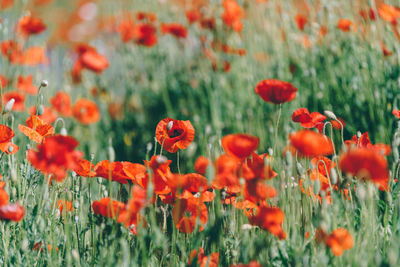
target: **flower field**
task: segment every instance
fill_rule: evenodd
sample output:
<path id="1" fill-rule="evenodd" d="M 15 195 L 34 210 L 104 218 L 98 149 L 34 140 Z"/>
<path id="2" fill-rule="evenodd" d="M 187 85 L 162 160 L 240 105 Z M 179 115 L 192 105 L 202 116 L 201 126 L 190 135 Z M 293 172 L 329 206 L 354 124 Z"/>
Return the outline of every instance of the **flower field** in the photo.
<path id="1" fill-rule="evenodd" d="M 117 0 L 0 0 L 0 266 L 7 266 L 300 266 L 400 266 L 400 187 L 398 182 L 400 169 L 400 6 L 398 2 L 387 0 Z"/>

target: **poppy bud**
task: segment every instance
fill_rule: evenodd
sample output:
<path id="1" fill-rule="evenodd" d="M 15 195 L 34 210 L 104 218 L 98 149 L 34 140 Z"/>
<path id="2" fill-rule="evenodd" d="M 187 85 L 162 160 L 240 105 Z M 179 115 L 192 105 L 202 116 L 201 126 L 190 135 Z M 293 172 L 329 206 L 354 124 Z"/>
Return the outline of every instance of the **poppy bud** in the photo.
<path id="1" fill-rule="evenodd" d="M 15 102 L 15 99 L 13 98 L 11 98 L 6 104 L 4 108 L 5 112 L 10 112 L 12 109 Z"/>
<path id="2" fill-rule="evenodd" d="M 337 184 L 338 178 L 336 170 L 333 168 L 332 168 L 330 172 L 331 183 L 333 184 Z"/>
<path id="3" fill-rule="evenodd" d="M 75 209 L 79 209 L 79 201 L 74 201 L 74 207 Z"/>
<path id="4" fill-rule="evenodd" d="M 112 146 L 109 146 L 108 148 L 109 158 L 110 162 L 116 161 L 115 160 L 115 151 Z"/>
<path id="5" fill-rule="evenodd" d="M 17 172 L 15 168 L 12 168 L 10 172 L 11 176 L 11 180 L 14 182 L 18 181 L 17 180 Z"/>
<path id="6" fill-rule="evenodd" d="M 363 184 L 359 184 L 356 189 L 356 194 L 358 198 L 362 201 L 364 201 L 366 196 L 366 190 L 364 185 Z"/>
<path id="7" fill-rule="evenodd" d="M 68 134 L 66 128 L 62 127 L 64 128 L 61 128 L 60 133 L 61 135 L 66 136 Z"/>
<path id="8" fill-rule="evenodd" d="M 168 122 L 168 123 L 166 127 L 167 131 L 170 131 L 172 129 L 173 125 L 173 121 L 172 121 Z"/>
<path id="9" fill-rule="evenodd" d="M 298 175 L 302 175 L 304 173 L 304 169 L 302 165 L 298 162 L 296 164 L 296 168 Z"/>
<path id="10" fill-rule="evenodd" d="M 359 131 L 357 131 L 357 138 L 360 138 L 362 135 L 363 134 Z"/>
<path id="11" fill-rule="evenodd" d="M 48 85 L 48 81 L 46 80 L 42 80 L 41 83 L 41 85 L 39 86 L 43 87 L 47 87 Z"/>
<path id="12" fill-rule="evenodd" d="M 327 117 L 332 120 L 337 120 L 337 118 L 335 114 L 331 111 L 327 110 L 325 110 L 324 113 L 326 116 Z"/>
<path id="13" fill-rule="evenodd" d="M 316 179 L 313 185 L 313 193 L 316 195 L 318 195 L 320 191 L 320 187 L 321 187 L 319 179 Z"/>
<path id="14" fill-rule="evenodd" d="M 273 155 L 274 152 L 272 148 L 268 148 L 268 153 L 270 156 L 274 156 Z"/>
<path id="15" fill-rule="evenodd" d="M 39 105 L 38 111 L 37 112 L 40 117 L 41 114 L 42 116 L 44 112 L 44 108 L 43 105 Z"/>
<path id="16" fill-rule="evenodd" d="M 8 150 L 11 154 L 13 152 L 14 148 L 11 144 L 8 148 Z"/>
<path id="17" fill-rule="evenodd" d="M 146 149 L 147 153 L 148 153 L 152 150 L 152 146 L 153 146 L 151 142 L 149 142 L 148 144 L 147 142 Z"/>
<path id="18" fill-rule="evenodd" d="M 165 164 L 166 163 L 168 159 L 164 156 L 157 156 L 156 161 L 158 164 Z"/>

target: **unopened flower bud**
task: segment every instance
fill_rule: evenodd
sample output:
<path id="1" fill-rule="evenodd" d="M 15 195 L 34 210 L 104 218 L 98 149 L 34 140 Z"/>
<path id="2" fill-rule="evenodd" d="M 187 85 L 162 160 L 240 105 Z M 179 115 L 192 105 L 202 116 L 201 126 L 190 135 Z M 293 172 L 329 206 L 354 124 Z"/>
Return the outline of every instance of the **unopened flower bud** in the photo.
<path id="1" fill-rule="evenodd" d="M 167 127 L 166 126 L 167 131 L 170 131 L 172 129 L 173 125 L 173 121 L 169 121 L 171 122 L 168 122 Z"/>
<path id="2" fill-rule="evenodd" d="M 40 117 L 41 114 L 42 116 L 44 112 L 44 106 L 43 105 L 39 105 L 37 113 Z"/>
<path id="3" fill-rule="evenodd" d="M 8 150 L 11 154 L 13 152 L 14 148 L 11 144 L 8 148 Z"/>
<path id="4" fill-rule="evenodd" d="M 320 191 L 320 187 L 321 185 L 319 179 L 316 179 L 313 185 L 313 191 L 315 195 L 318 195 Z"/>
<path id="5" fill-rule="evenodd" d="M 357 138 L 360 138 L 362 135 L 363 134 L 359 131 L 357 131 Z"/>
<path id="6" fill-rule="evenodd" d="M 47 87 L 48 85 L 48 81 L 46 80 L 42 80 L 41 83 L 41 87 Z"/>
<path id="7" fill-rule="evenodd" d="M 110 162 L 113 162 L 115 159 L 115 151 L 112 146 L 109 146 L 108 148 L 109 158 Z"/>
<path id="8" fill-rule="evenodd" d="M 331 111 L 327 110 L 325 110 L 324 113 L 329 119 L 333 120 L 337 120 L 337 118 L 335 114 Z"/>
<path id="9" fill-rule="evenodd" d="M 336 171 L 333 167 L 330 172 L 331 184 L 335 185 L 336 183 L 337 185 L 338 180 L 338 176 Z"/>
<path id="10" fill-rule="evenodd" d="M 66 128 L 62 127 L 64 128 L 61 128 L 60 133 L 61 135 L 66 136 L 68 134 Z"/>
<path id="11" fill-rule="evenodd" d="M 7 112 L 10 112 L 12 109 L 15 102 L 15 100 L 16 99 L 12 98 L 6 103 L 4 110 Z"/>
<path id="12" fill-rule="evenodd" d="M 162 164 L 166 163 L 168 159 L 164 156 L 158 156 L 156 157 L 156 161 L 158 164 Z"/>

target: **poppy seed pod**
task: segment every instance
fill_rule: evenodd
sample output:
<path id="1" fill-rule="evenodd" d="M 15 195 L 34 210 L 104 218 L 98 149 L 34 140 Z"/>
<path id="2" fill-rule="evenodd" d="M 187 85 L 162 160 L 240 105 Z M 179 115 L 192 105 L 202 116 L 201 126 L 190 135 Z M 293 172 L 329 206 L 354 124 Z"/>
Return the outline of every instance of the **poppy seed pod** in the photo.
<path id="1" fill-rule="evenodd" d="M 324 111 L 325 116 L 332 120 L 337 120 L 337 118 L 335 114 L 331 111 L 327 110 Z"/>
<path id="2" fill-rule="evenodd" d="M 61 128 L 60 133 L 61 135 L 66 136 L 68 134 L 66 128 L 62 127 L 64 128 Z"/>
<path id="3" fill-rule="evenodd" d="M 43 115 L 44 111 L 44 106 L 43 105 L 39 105 L 38 112 L 39 117 L 41 115 Z"/>

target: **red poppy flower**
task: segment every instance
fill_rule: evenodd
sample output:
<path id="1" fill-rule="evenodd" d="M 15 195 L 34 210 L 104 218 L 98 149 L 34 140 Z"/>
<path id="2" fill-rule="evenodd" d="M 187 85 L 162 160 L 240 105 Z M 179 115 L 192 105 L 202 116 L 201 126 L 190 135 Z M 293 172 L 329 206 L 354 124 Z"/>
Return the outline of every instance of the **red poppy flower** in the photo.
<path id="1" fill-rule="evenodd" d="M 157 37 L 156 33 L 157 31 L 154 25 L 153 25 L 149 23 L 142 23 L 135 26 L 135 30 L 134 39 L 137 44 L 146 46 L 151 47 L 157 44 Z"/>
<path id="2" fill-rule="evenodd" d="M 382 52 L 382 53 L 385 57 L 390 56 L 394 53 L 393 52 L 389 50 L 383 41 L 381 41 L 380 44 Z"/>
<path id="3" fill-rule="evenodd" d="M 82 67 L 93 71 L 99 74 L 103 71 L 108 68 L 109 64 L 108 59 L 104 56 L 100 54 L 96 51 L 89 50 L 81 55 L 79 59 L 82 64 Z"/>
<path id="4" fill-rule="evenodd" d="M 288 136 L 294 148 L 304 156 L 309 157 L 313 157 L 330 155 L 333 153 L 334 149 L 332 141 L 326 136 L 311 130 L 302 130 Z"/>
<path id="5" fill-rule="evenodd" d="M 25 109 L 25 104 L 24 106 L 25 98 L 25 94 L 22 93 L 17 91 L 9 91 L 3 94 L 3 101 L 4 105 L 13 98 L 15 100 L 14 104 L 12 108 L 13 111 L 24 111 Z"/>
<path id="6" fill-rule="evenodd" d="M 203 225 L 207 223 L 208 219 L 208 213 L 206 205 L 197 198 L 192 197 L 188 199 L 181 199 L 177 201 L 172 210 L 172 214 L 173 220 L 177 229 L 181 232 L 186 233 L 192 233 L 196 225 L 198 218 L 200 223 L 199 231 L 203 231 Z M 186 214 L 190 214 L 190 217 L 184 215 Z"/>
<path id="7" fill-rule="evenodd" d="M 241 168 L 242 166 L 242 175 L 244 179 L 249 180 L 259 179 L 263 180 L 268 179 L 268 180 L 273 178 L 278 175 L 276 174 L 278 173 L 274 172 L 270 166 L 266 165 L 264 159 L 269 156 L 267 154 L 259 155 L 253 152 L 252 157 L 247 159 L 246 161 L 242 163 Z"/>
<path id="8" fill-rule="evenodd" d="M 392 114 L 399 119 L 400 119 L 400 110 L 393 109 Z"/>
<path id="9" fill-rule="evenodd" d="M 146 170 L 147 170 L 145 166 L 141 164 L 128 162 L 109 162 L 109 160 L 103 160 L 96 164 L 94 170 L 98 177 L 102 177 L 106 179 L 110 179 L 119 183 L 124 184 L 128 183 L 128 181 L 137 182 L 136 180 L 143 180 L 145 175 Z"/>
<path id="10" fill-rule="evenodd" d="M 77 167 L 79 163 L 79 159 L 83 157 L 83 153 L 74 149 L 78 146 L 78 141 L 70 136 L 57 135 L 53 135 L 45 138 L 42 144 L 37 144 L 37 150 L 29 150 L 27 154 L 28 159 L 32 165 L 34 167 L 40 171 L 45 174 L 50 174 L 54 175 L 57 181 L 62 181 L 66 176 L 68 170 L 73 170 Z"/>
<path id="11" fill-rule="evenodd" d="M 24 53 L 21 59 L 21 64 L 29 66 L 34 66 L 40 64 L 48 64 L 49 60 L 46 55 L 45 48 L 43 47 L 29 47 Z"/>
<path id="12" fill-rule="evenodd" d="M 5 188 L 0 188 L 0 206 L 4 206 L 8 204 L 9 200 L 9 196 L 5 190 L 3 189 Z"/>
<path id="13" fill-rule="evenodd" d="M 201 12 L 195 9 L 191 9 L 193 10 L 189 10 L 185 12 L 186 17 L 189 23 L 191 24 L 195 22 L 200 20 L 202 16 Z"/>
<path id="14" fill-rule="evenodd" d="M 177 38 L 186 38 L 188 33 L 186 28 L 182 25 L 178 23 L 171 23 L 165 24 L 167 23 L 162 23 L 161 26 L 161 32 L 164 34 L 170 34 L 176 37 Z"/>
<path id="15" fill-rule="evenodd" d="M 308 18 L 304 15 L 301 14 L 297 14 L 295 17 L 295 21 L 297 26 L 299 30 L 303 31 L 308 21 Z"/>
<path id="16" fill-rule="evenodd" d="M 41 120 L 38 116 L 32 115 L 26 120 L 26 122 L 27 126 L 26 126 L 19 124 L 18 127 L 20 131 L 24 134 L 31 140 L 37 143 L 42 143 L 44 137 L 55 134 L 54 133 L 54 129 L 51 124 L 49 124 Z"/>
<path id="17" fill-rule="evenodd" d="M 126 206 L 126 204 L 119 201 L 116 201 L 109 198 L 104 198 L 98 201 L 94 201 L 92 204 L 92 208 L 94 213 L 102 216 L 108 218 L 116 219 L 121 212 L 125 210 Z"/>
<path id="18" fill-rule="evenodd" d="M 197 255 L 197 261 L 200 267 L 218 267 L 219 265 L 219 256 L 220 256 L 218 252 L 211 253 L 209 256 L 205 256 L 204 254 L 204 250 L 201 246 L 198 251 L 196 250 L 191 251 L 190 255 L 189 256 L 188 265 L 192 266 L 193 261 L 196 257 Z"/>
<path id="19" fill-rule="evenodd" d="M 281 104 L 285 102 L 289 102 L 293 100 L 296 96 L 297 88 L 291 84 L 287 82 L 274 79 L 268 79 L 259 82 L 255 87 L 255 91 L 264 101 L 276 104 Z"/>
<path id="20" fill-rule="evenodd" d="M 235 31 L 238 32 L 242 31 L 243 26 L 241 20 L 244 16 L 244 12 L 243 10 L 238 3 L 234 0 L 224 0 L 223 2 L 224 12 L 222 15 L 222 19 L 225 24 L 226 25 L 230 27 Z"/>
<path id="21" fill-rule="evenodd" d="M 346 153 L 341 156 L 339 162 L 339 166 L 343 171 L 351 174 L 361 179 L 371 180 L 374 183 L 380 186 L 381 189 L 388 190 L 388 178 L 389 180 L 388 164 L 386 160 L 383 156 L 372 149 L 364 148 L 357 148 L 355 149 L 351 149 Z"/>
<path id="22" fill-rule="evenodd" d="M 28 36 L 32 34 L 38 34 L 42 32 L 46 29 L 46 25 L 44 24 L 40 18 L 29 16 L 23 16 L 20 20 L 18 26 L 18 31 L 24 36 Z"/>
<path id="23" fill-rule="evenodd" d="M 43 113 L 42 115 L 38 115 L 39 118 L 47 123 L 54 123 L 57 118 L 57 114 L 54 112 L 52 108 L 50 108 L 43 106 Z M 36 115 L 36 110 L 35 106 L 33 106 L 29 108 L 28 112 L 32 115 Z"/>
<path id="24" fill-rule="evenodd" d="M 171 160 L 167 160 L 165 157 L 161 156 L 152 156 L 151 160 L 145 163 L 146 166 L 150 167 L 153 173 L 151 176 L 154 187 L 154 193 L 157 194 L 167 194 L 171 192 L 171 190 L 166 181 L 168 178 L 173 176 L 169 166 L 171 162 Z M 147 188 L 147 181 L 144 181 L 144 188 Z"/>
<path id="25" fill-rule="evenodd" d="M 305 128 L 317 128 L 320 133 L 322 132 L 324 123 L 323 122 L 326 118 L 327 117 L 323 115 L 318 112 L 313 112 L 310 114 L 311 120 L 312 121 L 306 122 L 305 121 L 301 123 L 301 126 Z"/>
<path id="26" fill-rule="evenodd" d="M 312 121 L 312 118 L 307 108 L 299 108 L 295 110 L 292 115 L 292 120 L 293 122 L 304 123 L 308 123 Z"/>
<path id="27" fill-rule="evenodd" d="M 331 121 L 332 127 L 337 130 L 340 130 L 346 126 L 346 122 L 341 118 L 337 118 L 338 121 L 334 120 Z M 339 120 L 341 123 L 341 124 L 338 122 Z"/>
<path id="28" fill-rule="evenodd" d="M 17 203 L 13 203 L 15 204 L 9 204 L 4 206 L 0 206 L 0 219 L 3 220 L 9 220 L 13 221 L 18 222 L 22 220 L 25 214 L 25 208 Z"/>
<path id="29" fill-rule="evenodd" d="M 277 190 L 272 186 L 270 186 L 266 184 L 260 179 L 252 179 L 254 180 L 250 180 L 246 181 L 243 191 L 244 198 L 254 203 L 258 203 L 267 199 L 273 198 L 277 196 Z"/>
<path id="30" fill-rule="evenodd" d="M 332 253 L 336 256 L 341 256 L 344 252 L 344 250 L 348 250 L 352 248 L 354 244 L 354 242 L 353 238 L 350 233 L 346 229 L 342 228 L 338 228 L 333 231 L 330 235 L 326 237 L 324 241 L 329 248 L 330 246 Z"/>
<path id="31" fill-rule="evenodd" d="M 184 121 L 176 120 L 169 118 L 165 118 L 158 123 L 155 134 L 158 142 L 167 152 L 174 153 L 178 151 L 178 149 L 185 149 L 193 142 L 195 134 L 195 130 L 192 125 L 190 121 Z"/>
<path id="32" fill-rule="evenodd" d="M 391 151 L 391 147 L 389 145 L 383 144 L 377 144 L 373 145 L 370 140 L 368 132 L 364 132 L 358 139 L 356 135 L 353 136 L 351 140 L 346 140 L 345 143 L 348 147 L 349 148 L 355 147 L 364 148 L 368 148 L 374 150 L 378 153 L 382 155 L 390 155 Z"/>
<path id="33" fill-rule="evenodd" d="M 74 105 L 72 111 L 74 117 L 81 123 L 86 125 L 97 122 L 100 120 L 100 112 L 98 107 L 96 103 L 90 100 L 86 99 L 79 99 Z"/>
<path id="34" fill-rule="evenodd" d="M 12 6 L 14 1 L 15 0 L 0 0 L 0 9 L 6 9 Z"/>
<path id="35" fill-rule="evenodd" d="M 286 239 L 286 232 L 282 229 L 282 225 L 284 220 L 284 214 L 279 207 L 270 207 L 265 205 L 261 205 L 256 215 L 249 217 L 249 220 L 252 225 L 258 225 L 261 229 L 268 230 L 272 234 L 276 236 L 280 239 Z"/>
<path id="36" fill-rule="evenodd" d="M 78 175 L 84 177 L 93 177 L 97 176 L 95 170 L 94 172 L 95 165 L 89 161 L 83 158 L 78 161 L 78 165 L 74 170 L 77 174 Z"/>
<path id="37" fill-rule="evenodd" d="M 2 55 L 8 59 L 11 63 L 16 64 L 20 64 L 22 60 L 23 55 L 22 48 L 20 44 L 12 40 L 1 41 L 1 51 Z"/>
<path id="38" fill-rule="evenodd" d="M 33 80 L 33 76 L 31 75 L 26 76 L 26 78 L 24 78 L 21 74 L 18 78 L 17 88 L 22 91 L 31 95 L 36 95 L 38 92 L 38 87 L 34 86 L 32 82 Z"/>
<path id="39" fill-rule="evenodd" d="M 381 17 L 384 20 L 394 25 L 398 24 L 397 23 L 397 21 L 400 17 L 400 8 L 383 3 L 378 9 L 378 13 Z"/>
<path id="40" fill-rule="evenodd" d="M 57 112 L 59 114 L 65 117 L 68 117 L 72 115 L 72 109 L 70 96 L 68 93 L 60 91 L 58 91 L 56 95 L 52 98 L 50 100 L 52 106 Z"/>
<path id="41" fill-rule="evenodd" d="M 196 159 L 196 160 L 194 164 L 194 168 L 195 172 L 199 173 L 200 174 L 205 175 L 208 167 L 210 163 L 210 162 L 206 157 L 200 156 Z"/>
<path id="42" fill-rule="evenodd" d="M 375 21 L 376 19 L 376 15 L 374 9 L 370 7 L 371 8 L 369 8 L 365 10 L 363 10 L 363 9 L 359 11 L 360 16 L 366 21 L 371 20 L 371 21 Z"/>
<path id="43" fill-rule="evenodd" d="M 221 142 L 226 154 L 237 157 L 237 158 L 242 159 L 249 157 L 258 147 L 259 145 L 259 138 L 251 135 L 245 134 L 230 134 L 232 135 L 227 135 L 222 138 Z"/>
<path id="44" fill-rule="evenodd" d="M 340 18 L 342 19 L 339 19 L 337 26 L 337 28 L 344 32 L 349 32 L 354 25 L 352 21 L 351 20 Z"/>
<path id="45" fill-rule="evenodd" d="M 147 192 L 138 186 L 134 186 L 132 189 L 132 195 L 127 204 L 124 210 L 120 213 L 118 217 L 117 222 L 123 223 L 126 227 L 131 229 L 131 230 L 135 235 L 136 233 L 136 227 L 131 228 L 133 224 L 135 227 L 141 219 L 140 212 L 145 206 L 147 202 Z"/>
<path id="46" fill-rule="evenodd" d="M 218 157 L 215 163 L 216 174 L 212 184 L 213 188 L 222 189 L 226 188 L 228 193 L 237 193 L 241 191 L 241 186 L 239 181 L 239 177 L 240 161 L 235 157 L 227 155 L 222 155 Z"/>

